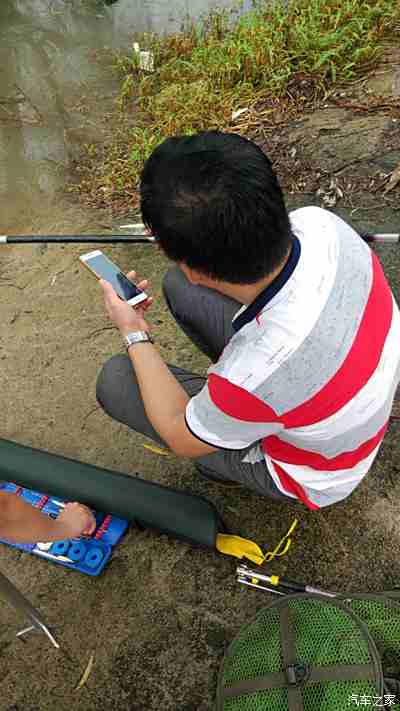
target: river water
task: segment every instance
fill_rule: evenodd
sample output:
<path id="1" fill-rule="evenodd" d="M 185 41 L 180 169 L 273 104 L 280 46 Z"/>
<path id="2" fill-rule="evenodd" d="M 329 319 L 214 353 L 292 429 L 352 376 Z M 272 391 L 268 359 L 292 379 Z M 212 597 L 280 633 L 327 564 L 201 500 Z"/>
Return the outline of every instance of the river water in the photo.
<path id="1" fill-rule="evenodd" d="M 97 139 L 105 111 L 110 109 L 119 87 L 109 61 L 103 60 L 103 47 L 124 48 L 130 43 L 134 32 L 150 31 L 160 33 L 176 31 L 187 16 L 197 19 L 210 8 L 233 5 L 229 0 L 131 0 L 120 0 L 109 6 L 98 0 L 0 0 L 0 195 L 2 206 L 0 217 L 0 233 L 15 233 L 19 230 L 29 231 L 39 214 L 47 214 L 51 205 L 52 215 L 62 217 L 64 203 L 60 195 L 67 179 L 69 164 L 78 156 L 83 144 Z"/>

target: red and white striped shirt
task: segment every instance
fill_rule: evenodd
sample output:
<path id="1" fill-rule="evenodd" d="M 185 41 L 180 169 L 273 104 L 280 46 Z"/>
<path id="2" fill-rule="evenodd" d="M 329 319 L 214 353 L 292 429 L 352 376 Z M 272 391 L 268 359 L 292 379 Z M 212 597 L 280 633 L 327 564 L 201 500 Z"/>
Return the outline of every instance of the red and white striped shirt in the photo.
<path id="1" fill-rule="evenodd" d="M 243 461 L 265 460 L 269 471 L 280 491 L 315 510 L 346 498 L 361 481 L 370 468 L 385 434 L 396 388 L 400 378 L 400 324 L 399 311 L 377 257 L 350 226 L 332 213 L 315 207 L 307 207 L 291 212 L 290 217 L 295 238 L 291 255 L 282 272 L 252 304 L 242 307 L 233 320 L 234 334 L 217 363 L 209 367 L 207 384 L 188 404 L 186 414 L 188 426 L 195 435 L 213 446 L 228 449 L 243 449 L 255 444 Z"/>

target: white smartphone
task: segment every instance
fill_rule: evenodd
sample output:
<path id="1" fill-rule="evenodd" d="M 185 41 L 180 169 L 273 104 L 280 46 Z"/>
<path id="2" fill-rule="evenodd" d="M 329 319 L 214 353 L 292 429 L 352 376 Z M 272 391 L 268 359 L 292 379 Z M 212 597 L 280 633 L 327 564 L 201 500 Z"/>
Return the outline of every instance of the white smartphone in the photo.
<path id="1" fill-rule="evenodd" d="M 148 298 L 147 294 L 141 290 L 123 274 L 121 270 L 99 250 L 94 250 L 79 257 L 81 263 L 89 269 L 98 279 L 103 278 L 111 284 L 119 297 L 134 307 Z"/>

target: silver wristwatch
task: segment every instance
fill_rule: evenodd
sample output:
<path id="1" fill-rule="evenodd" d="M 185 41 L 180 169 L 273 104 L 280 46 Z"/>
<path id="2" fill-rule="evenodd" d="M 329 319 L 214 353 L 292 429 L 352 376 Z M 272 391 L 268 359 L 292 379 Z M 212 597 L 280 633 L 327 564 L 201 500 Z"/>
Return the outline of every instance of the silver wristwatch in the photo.
<path id="1" fill-rule="evenodd" d="M 148 342 L 153 343 L 151 336 L 145 331 L 134 331 L 136 332 L 131 332 L 124 336 L 123 339 L 125 345 L 128 351 L 130 346 L 135 345 L 133 344 L 144 342 Z"/>

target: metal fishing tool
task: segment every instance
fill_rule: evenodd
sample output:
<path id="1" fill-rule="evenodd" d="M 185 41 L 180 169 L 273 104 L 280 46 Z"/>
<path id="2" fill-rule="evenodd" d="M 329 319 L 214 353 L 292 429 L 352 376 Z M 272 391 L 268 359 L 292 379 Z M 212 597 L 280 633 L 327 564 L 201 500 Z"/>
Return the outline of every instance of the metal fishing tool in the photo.
<path id="1" fill-rule="evenodd" d="M 30 620 L 31 625 L 18 632 L 16 636 L 21 639 L 28 633 L 35 630 L 44 633 L 57 650 L 60 646 L 54 637 L 39 611 L 33 606 L 11 582 L 7 577 L 0 572 L 0 594 L 17 610 Z"/>
<path id="2" fill-rule="evenodd" d="M 284 595 L 292 593 L 306 593 L 317 594 L 332 598 L 339 597 L 339 593 L 331 592 L 305 584 L 296 582 L 280 576 L 274 575 L 269 576 L 254 569 L 250 568 L 243 564 L 238 566 L 236 570 L 237 582 L 243 585 L 280 595 Z"/>
<path id="3" fill-rule="evenodd" d="M 58 562 L 63 562 L 67 563 L 74 564 L 75 561 L 74 561 L 70 558 L 66 556 L 60 555 L 55 555 L 48 553 L 40 548 L 35 548 L 33 552 L 37 555 L 44 558 Z"/>

